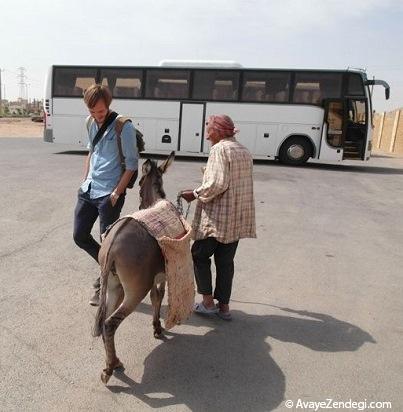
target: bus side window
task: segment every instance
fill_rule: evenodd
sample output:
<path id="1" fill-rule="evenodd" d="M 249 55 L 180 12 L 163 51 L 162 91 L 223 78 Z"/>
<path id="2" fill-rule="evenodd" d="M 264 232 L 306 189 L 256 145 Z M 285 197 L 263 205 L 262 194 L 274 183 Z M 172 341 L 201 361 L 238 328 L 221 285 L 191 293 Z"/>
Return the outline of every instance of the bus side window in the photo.
<path id="1" fill-rule="evenodd" d="M 256 101 L 262 101 L 266 100 L 266 96 L 264 91 L 260 89 L 256 91 L 256 93 L 255 97 Z"/>
<path id="2" fill-rule="evenodd" d="M 252 89 L 248 87 L 244 87 L 243 94 L 243 98 L 246 102 L 247 101 L 253 100 L 253 91 Z"/>
<path id="3" fill-rule="evenodd" d="M 319 90 L 317 90 L 312 93 L 312 103 L 316 104 L 320 104 L 321 102 L 321 91 Z"/>
<path id="4" fill-rule="evenodd" d="M 73 90 L 73 95 L 76 96 L 83 96 L 83 89 L 80 87 L 75 86 Z"/>
<path id="5" fill-rule="evenodd" d="M 220 98 L 220 92 L 218 88 L 214 88 L 212 91 L 212 99 L 215 100 L 219 100 Z"/>
<path id="6" fill-rule="evenodd" d="M 232 86 L 228 86 L 226 85 L 224 86 L 218 86 L 213 89 L 212 94 L 212 99 L 215 100 L 235 100 L 237 97 L 238 90 L 237 89 L 233 90 Z"/>
<path id="7" fill-rule="evenodd" d="M 95 83 L 96 75 L 97 70 L 96 69 L 65 67 L 61 67 L 59 68 L 55 68 L 54 77 L 54 91 L 53 95 L 57 97 L 59 96 L 82 97 L 85 90 L 91 85 Z"/>
<path id="8" fill-rule="evenodd" d="M 287 97 L 287 92 L 283 90 L 284 91 L 280 91 L 275 94 L 274 99 L 277 102 L 285 102 Z"/>
<path id="9" fill-rule="evenodd" d="M 118 97 L 122 97 L 122 94 L 121 89 L 123 89 L 119 87 L 115 87 L 113 90 L 113 96 Z"/>
<path id="10" fill-rule="evenodd" d="M 224 100 L 228 98 L 227 94 L 224 88 L 219 86 L 217 87 L 215 87 L 212 92 L 212 96 L 213 100 Z"/>
<path id="11" fill-rule="evenodd" d="M 156 85 L 153 92 L 153 96 L 156 98 L 162 98 L 163 96 L 163 95 L 160 88 L 157 86 Z"/>
<path id="12" fill-rule="evenodd" d="M 61 85 L 57 85 L 55 88 L 55 94 L 58 95 L 68 95 L 69 93 L 69 88 Z"/>
<path id="13" fill-rule="evenodd" d="M 296 90 L 294 94 L 294 99 L 292 100 L 296 103 L 308 103 L 309 101 L 309 92 L 304 90 Z"/>
<path id="14" fill-rule="evenodd" d="M 139 88 L 121 87 L 115 87 L 113 91 L 113 95 L 116 97 L 137 97 L 139 93 Z M 137 93 L 136 95 L 136 91 L 137 89 Z"/>

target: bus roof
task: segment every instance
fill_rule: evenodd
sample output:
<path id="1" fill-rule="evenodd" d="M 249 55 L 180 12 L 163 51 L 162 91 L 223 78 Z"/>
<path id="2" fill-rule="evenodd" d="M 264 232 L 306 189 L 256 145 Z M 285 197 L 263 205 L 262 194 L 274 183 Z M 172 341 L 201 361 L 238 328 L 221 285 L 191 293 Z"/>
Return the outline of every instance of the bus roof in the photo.
<path id="1" fill-rule="evenodd" d="M 203 60 L 199 61 L 195 60 L 163 60 L 159 62 L 159 66 L 168 67 L 194 68 L 244 68 L 241 64 L 235 61 L 220 60 L 214 61 Z"/>

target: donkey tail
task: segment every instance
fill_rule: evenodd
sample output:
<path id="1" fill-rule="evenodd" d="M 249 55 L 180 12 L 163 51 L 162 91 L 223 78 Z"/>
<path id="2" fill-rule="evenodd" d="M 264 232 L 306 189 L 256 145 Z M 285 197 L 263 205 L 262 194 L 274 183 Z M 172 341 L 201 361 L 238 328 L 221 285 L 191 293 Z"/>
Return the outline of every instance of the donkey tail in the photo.
<path id="1" fill-rule="evenodd" d="M 96 314 L 94 326 L 92 332 L 93 337 L 99 337 L 102 333 L 104 328 L 104 324 L 106 315 L 106 297 L 108 280 L 109 274 L 112 264 L 107 257 L 106 261 L 101 270 L 100 278 L 101 282 L 100 298 L 99 302 L 99 306 Z"/>
<path id="2" fill-rule="evenodd" d="M 95 337 L 101 336 L 104 329 L 104 325 L 106 316 L 106 312 L 107 306 L 106 299 L 108 280 L 109 274 L 114 263 L 114 262 L 109 255 L 111 247 L 116 236 L 120 230 L 132 219 L 128 218 L 120 218 L 114 225 L 119 222 L 121 223 L 114 234 L 111 242 L 110 242 L 108 250 L 106 252 L 106 256 L 105 261 L 102 267 L 100 276 L 101 284 L 100 297 L 99 306 L 96 314 L 94 326 L 91 334 Z"/>

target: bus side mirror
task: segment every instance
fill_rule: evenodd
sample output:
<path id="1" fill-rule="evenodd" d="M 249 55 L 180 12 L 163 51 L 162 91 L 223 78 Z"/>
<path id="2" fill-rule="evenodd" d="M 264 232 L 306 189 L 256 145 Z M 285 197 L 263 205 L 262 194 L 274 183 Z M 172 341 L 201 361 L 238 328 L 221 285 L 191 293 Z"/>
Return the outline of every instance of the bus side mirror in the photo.
<path id="1" fill-rule="evenodd" d="M 388 100 L 390 96 L 390 87 L 388 83 L 382 80 L 372 79 L 374 80 L 369 80 L 365 81 L 365 85 L 369 86 L 374 85 L 382 85 L 385 89 L 385 99 Z"/>

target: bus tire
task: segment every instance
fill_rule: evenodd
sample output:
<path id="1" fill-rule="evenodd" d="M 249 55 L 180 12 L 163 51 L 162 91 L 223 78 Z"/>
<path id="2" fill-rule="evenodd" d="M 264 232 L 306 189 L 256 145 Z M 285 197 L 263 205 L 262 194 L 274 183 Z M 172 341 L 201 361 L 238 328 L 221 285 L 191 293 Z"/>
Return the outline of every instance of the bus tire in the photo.
<path id="1" fill-rule="evenodd" d="M 308 139 L 304 137 L 300 136 L 294 136 L 287 139 L 282 145 L 279 152 L 279 158 L 280 162 L 287 164 L 294 165 L 300 165 L 306 162 L 312 155 L 312 146 Z"/>

